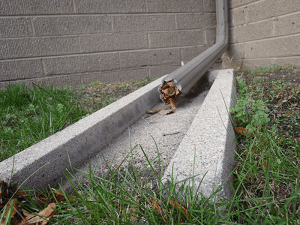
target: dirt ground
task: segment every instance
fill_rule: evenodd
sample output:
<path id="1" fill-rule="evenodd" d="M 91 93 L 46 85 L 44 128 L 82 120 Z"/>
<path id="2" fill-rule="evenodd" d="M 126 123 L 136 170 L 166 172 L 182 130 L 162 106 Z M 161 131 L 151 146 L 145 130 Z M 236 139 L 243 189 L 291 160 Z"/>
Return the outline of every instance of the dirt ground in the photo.
<path id="1" fill-rule="evenodd" d="M 279 131 L 283 133 L 287 137 L 292 136 L 292 139 L 300 139 L 300 126 L 295 126 L 295 120 L 300 120 L 300 98 L 299 100 L 300 92 L 300 69 L 290 69 L 268 71 L 264 70 L 260 72 L 261 71 L 236 71 L 236 77 L 241 76 L 246 82 L 252 80 L 256 80 L 252 86 L 251 85 L 252 92 L 260 92 L 259 97 L 265 101 L 267 99 L 271 99 L 267 106 L 270 111 L 270 115 L 271 123 L 269 124 L 269 128 L 276 124 L 276 121 L 284 119 L 284 123 L 278 125 Z"/>
<path id="2" fill-rule="evenodd" d="M 98 81 L 94 82 L 89 85 L 84 85 L 75 89 L 74 90 L 78 98 L 78 102 L 86 108 L 86 110 L 92 113 L 119 99 L 125 96 L 146 85 L 155 79 L 145 79 L 143 80 L 135 81 L 131 81 L 105 84 Z"/>

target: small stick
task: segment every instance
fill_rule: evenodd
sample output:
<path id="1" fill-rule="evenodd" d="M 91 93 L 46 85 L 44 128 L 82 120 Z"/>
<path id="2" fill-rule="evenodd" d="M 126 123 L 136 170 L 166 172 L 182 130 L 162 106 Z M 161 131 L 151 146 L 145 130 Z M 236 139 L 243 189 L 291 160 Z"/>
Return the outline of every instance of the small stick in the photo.
<path id="1" fill-rule="evenodd" d="M 181 132 L 177 131 L 176 132 L 168 133 L 163 134 L 163 136 L 177 134 Z"/>

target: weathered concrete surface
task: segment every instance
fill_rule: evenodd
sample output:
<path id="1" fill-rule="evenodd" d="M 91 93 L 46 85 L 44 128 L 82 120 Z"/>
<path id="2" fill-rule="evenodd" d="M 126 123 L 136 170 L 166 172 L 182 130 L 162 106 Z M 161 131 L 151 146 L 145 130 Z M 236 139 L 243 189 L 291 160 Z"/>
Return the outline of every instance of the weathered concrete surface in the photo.
<path id="1" fill-rule="evenodd" d="M 160 160 L 163 161 L 163 168 L 166 169 L 172 158 L 194 119 L 194 118 L 207 95 L 211 83 L 215 78 L 214 73 L 210 72 L 204 75 L 198 83 L 194 86 L 192 91 L 187 96 L 180 96 L 177 102 L 175 113 L 167 115 L 160 115 L 159 113 L 152 115 L 146 114 L 144 115 L 110 143 L 106 146 L 97 150 L 98 154 L 94 157 L 90 159 L 90 164 L 95 176 L 102 176 L 109 170 L 107 165 L 111 165 L 111 169 L 116 168 L 122 164 L 121 169 L 128 166 L 129 162 L 138 172 L 150 165 L 141 149 L 142 147 L 148 158 L 151 161 L 158 157 L 158 151 L 161 155 Z M 84 183 L 89 183 L 89 179 L 82 175 L 82 171 L 86 172 L 90 171 L 88 162 L 83 167 L 79 168 L 81 172 L 76 173 L 76 178 Z M 157 179 L 153 174 L 152 177 L 148 171 L 141 175 L 141 183 L 145 178 L 149 179 L 149 185 L 156 185 Z M 165 105 L 162 101 L 150 108 L 155 110 L 170 108 L 170 105 Z M 66 190 L 70 190 L 70 186 L 69 182 L 64 182 L 63 186 Z M 158 170 L 158 166 L 153 163 L 154 170 Z M 124 161 L 125 157 L 130 156 Z"/>
<path id="2" fill-rule="evenodd" d="M 130 94 L 100 110 L 59 132 L 30 147 L 10 158 L 0 163 L 0 180 L 4 178 L 9 179 L 13 169 L 13 174 L 12 179 L 14 183 L 21 183 L 28 179 L 24 185 L 26 187 L 43 187 L 52 186 L 56 184 L 64 177 L 63 173 L 66 168 L 70 169 L 70 162 L 73 167 L 77 168 L 88 162 L 89 157 L 97 153 L 96 150 L 103 147 L 133 123 L 151 107 L 160 100 L 157 91 L 158 86 L 162 83 L 162 79 L 159 79 Z"/>
<path id="3" fill-rule="evenodd" d="M 216 72 L 217 76 L 206 98 L 194 119 L 189 129 L 178 148 L 173 158 L 165 172 L 163 178 L 165 184 L 173 178 L 176 182 L 182 181 L 194 175 L 199 175 L 194 178 L 194 193 L 200 185 L 199 192 L 201 191 L 208 198 L 218 187 L 222 188 L 218 194 L 230 198 L 232 194 L 231 188 L 228 182 L 231 180 L 231 166 L 234 162 L 234 133 L 228 108 L 233 107 L 233 100 L 236 92 L 234 82 L 233 70 L 221 70 Z"/>

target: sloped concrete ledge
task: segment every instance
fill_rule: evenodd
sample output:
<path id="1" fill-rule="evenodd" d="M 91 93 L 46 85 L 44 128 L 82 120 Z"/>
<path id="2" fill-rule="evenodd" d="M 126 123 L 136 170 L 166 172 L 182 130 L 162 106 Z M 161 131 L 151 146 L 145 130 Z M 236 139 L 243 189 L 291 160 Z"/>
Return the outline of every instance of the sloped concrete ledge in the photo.
<path id="1" fill-rule="evenodd" d="M 30 177 L 24 184 L 25 187 L 34 188 L 53 186 L 59 182 L 64 177 L 63 173 L 66 168 L 70 169 L 70 162 L 74 168 L 78 168 L 85 163 L 88 162 L 89 156 L 96 154 L 96 149 L 103 147 L 142 116 L 147 110 L 160 101 L 157 91 L 158 86 L 161 84 L 163 77 L 134 92 L 81 120 L 59 132 L 26 149 L 12 157 L 0 162 L 0 180 L 5 178 L 9 180 L 13 174 L 12 179 L 13 183 L 18 183 L 20 184 Z"/>
<path id="2" fill-rule="evenodd" d="M 172 175 L 175 181 L 182 181 L 194 175 L 199 175 L 194 178 L 194 194 L 200 184 L 199 192 L 200 190 L 205 197 L 209 197 L 219 186 L 221 188 L 218 194 L 228 198 L 232 196 L 232 190 L 229 184 L 231 171 L 231 167 L 234 162 L 234 131 L 232 126 L 229 112 L 229 108 L 233 107 L 236 90 L 234 83 L 233 69 L 214 71 L 210 73 L 216 73 L 217 76 L 207 96 L 190 127 L 177 150 L 171 162 L 164 173 L 163 182 L 166 183 L 172 179 Z"/>

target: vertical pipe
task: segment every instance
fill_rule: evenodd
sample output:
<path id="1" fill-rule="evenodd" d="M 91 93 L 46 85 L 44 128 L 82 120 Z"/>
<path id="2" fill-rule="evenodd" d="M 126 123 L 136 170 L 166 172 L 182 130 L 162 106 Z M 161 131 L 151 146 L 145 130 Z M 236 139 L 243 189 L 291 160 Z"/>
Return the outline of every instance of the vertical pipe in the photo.
<path id="1" fill-rule="evenodd" d="M 187 94 L 192 87 L 208 70 L 223 53 L 227 49 L 228 45 L 228 0 L 216 0 L 216 17 L 217 21 L 216 34 L 216 43 L 205 51 L 193 59 L 185 65 L 176 70 L 165 77 L 162 82 L 158 89 L 160 94 L 160 99 L 164 100 L 162 89 L 163 85 L 167 82 L 173 82 L 177 88 L 183 95 Z"/>

